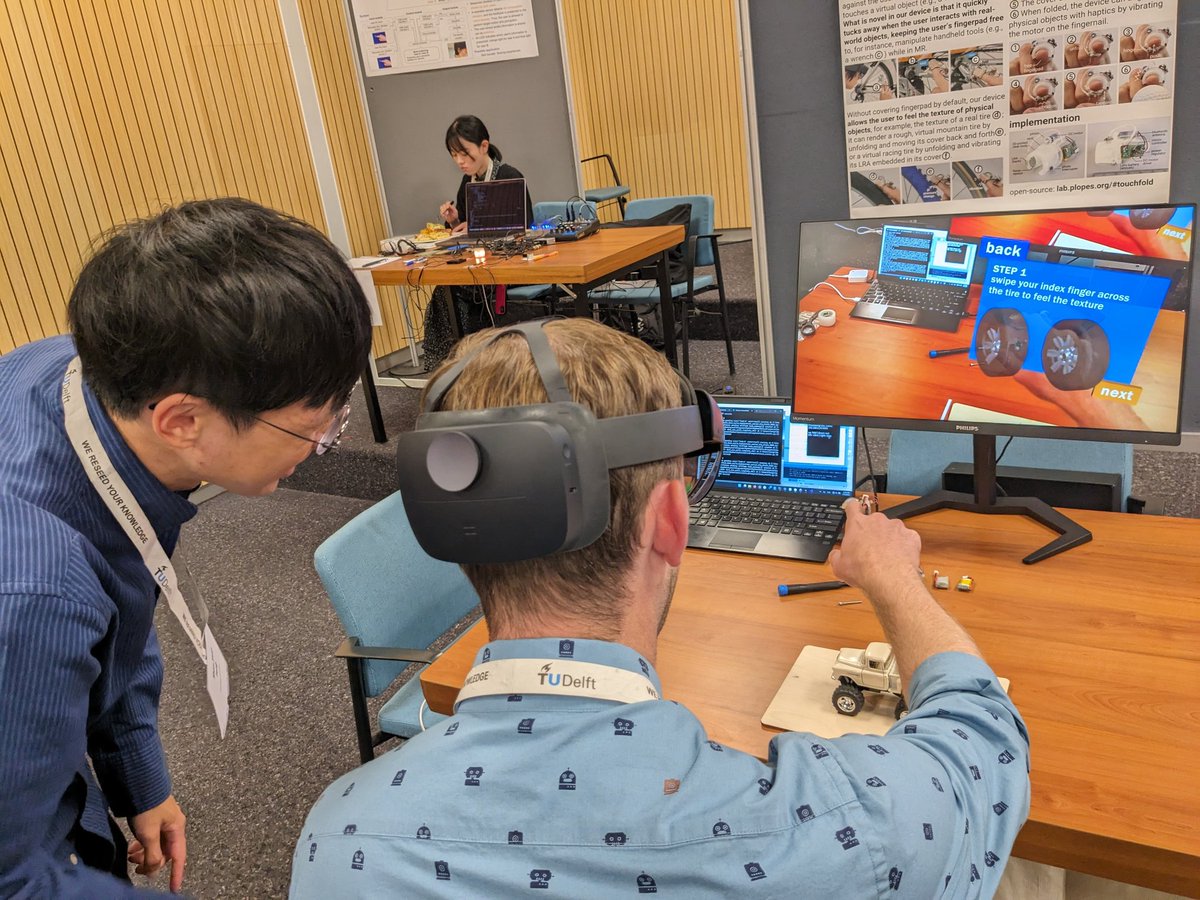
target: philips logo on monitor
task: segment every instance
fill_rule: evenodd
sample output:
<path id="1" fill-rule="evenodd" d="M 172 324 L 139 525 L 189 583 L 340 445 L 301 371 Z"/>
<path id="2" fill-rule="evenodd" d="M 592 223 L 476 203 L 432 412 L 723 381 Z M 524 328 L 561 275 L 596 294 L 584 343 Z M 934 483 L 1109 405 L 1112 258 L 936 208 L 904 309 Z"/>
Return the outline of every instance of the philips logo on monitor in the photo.
<path id="1" fill-rule="evenodd" d="M 1030 241 L 989 237 L 983 237 L 980 242 L 980 255 L 987 257 L 1002 257 L 1012 259 L 1026 259 L 1030 243 Z"/>

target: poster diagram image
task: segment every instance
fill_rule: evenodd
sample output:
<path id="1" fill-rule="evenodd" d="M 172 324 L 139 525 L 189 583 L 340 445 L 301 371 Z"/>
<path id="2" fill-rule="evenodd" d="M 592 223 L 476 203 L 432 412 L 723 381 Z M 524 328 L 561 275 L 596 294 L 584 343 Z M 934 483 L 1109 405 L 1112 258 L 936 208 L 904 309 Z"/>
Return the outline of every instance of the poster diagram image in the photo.
<path id="1" fill-rule="evenodd" d="M 1004 191 L 1003 179 L 1004 167 L 1004 160 L 1000 158 L 978 160 L 955 160 L 952 165 L 951 199 L 978 199 L 1002 196 Z"/>
<path id="2" fill-rule="evenodd" d="M 1169 23 L 1128 26 L 1121 30 L 1120 47 L 1120 58 L 1122 62 L 1130 62 L 1166 58 L 1171 55 L 1171 46 L 1172 30 Z"/>
<path id="3" fill-rule="evenodd" d="M 1144 62 L 1120 66 L 1120 86 L 1118 92 L 1119 103 L 1142 102 L 1171 98 L 1171 66 L 1165 62 Z"/>
<path id="4" fill-rule="evenodd" d="M 1004 84 L 1003 67 L 1003 52 L 1001 44 L 988 45 L 952 51 L 949 57 L 951 91 L 959 91 L 998 86 Z"/>
<path id="5" fill-rule="evenodd" d="M 1095 123 L 1088 126 L 1088 175 L 1100 175 L 1165 171 L 1169 165 L 1170 123 L 1168 118 L 1138 119 L 1125 123 L 1117 122 Z"/>
<path id="6" fill-rule="evenodd" d="M 1064 79 L 1063 96 L 1064 109 L 1069 109 L 1110 105 L 1116 102 L 1113 67 L 1088 67 L 1067 72 Z"/>
<path id="7" fill-rule="evenodd" d="M 894 63 L 891 59 L 845 65 L 843 69 L 844 85 L 847 103 L 865 103 L 893 99 L 897 96 Z"/>
<path id="8" fill-rule="evenodd" d="M 468 46 L 466 41 L 455 41 L 449 43 L 447 49 L 451 58 L 465 58 L 469 55 Z"/>
<path id="9" fill-rule="evenodd" d="M 902 203 L 932 203 L 945 201 L 951 199 L 951 163 L 935 163 L 931 164 L 903 166 L 901 172 L 903 185 L 902 196 Z"/>
<path id="10" fill-rule="evenodd" d="M 1013 132 L 1010 148 L 1012 167 L 1012 181 L 1017 182 L 1031 182 L 1055 179 L 1084 177 L 1085 171 L 1084 150 L 1086 139 L 1084 126 L 1050 130 Z"/>
<path id="11" fill-rule="evenodd" d="M 1010 110 L 1013 115 L 1040 113 L 1054 111 L 1060 109 L 1060 82 L 1058 76 L 1045 74 L 1034 74 L 1010 80 Z"/>
<path id="12" fill-rule="evenodd" d="M 1024 42 L 1015 42 L 1010 45 L 1011 59 L 1007 72 L 1011 76 L 1020 76 L 1060 70 L 1062 66 L 1062 39 L 1056 35 L 1042 35 Z"/>
<path id="13" fill-rule="evenodd" d="M 924 96 L 948 92 L 950 88 L 949 73 L 950 69 L 949 54 L 946 50 L 938 53 L 905 56 L 897 59 L 898 81 L 898 93 L 901 97 Z"/>
<path id="14" fill-rule="evenodd" d="M 884 168 L 850 172 L 851 207 L 872 207 L 889 206 L 901 203 L 902 199 L 900 187 L 900 171 L 898 167 Z"/>
<path id="15" fill-rule="evenodd" d="M 1064 63 L 1066 68 L 1073 68 L 1108 65 L 1118 61 L 1115 57 L 1117 51 L 1114 31 L 1103 28 L 1085 30 L 1067 36 L 1064 52 Z"/>

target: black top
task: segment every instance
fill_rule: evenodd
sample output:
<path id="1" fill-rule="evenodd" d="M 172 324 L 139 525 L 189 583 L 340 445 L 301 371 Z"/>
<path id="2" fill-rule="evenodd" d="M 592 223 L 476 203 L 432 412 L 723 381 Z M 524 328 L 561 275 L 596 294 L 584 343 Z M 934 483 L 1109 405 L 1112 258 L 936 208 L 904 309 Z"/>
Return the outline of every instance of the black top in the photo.
<path id="1" fill-rule="evenodd" d="M 455 204 L 458 211 L 460 223 L 466 221 L 466 210 L 465 187 L 471 176 L 463 175 L 456 195 Z M 524 178 L 521 172 L 514 167 L 505 163 L 500 163 L 496 172 L 495 180 Z M 526 189 L 526 214 L 527 224 L 532 225 L 533 221 L 532 205 L 527 184 Z"/>

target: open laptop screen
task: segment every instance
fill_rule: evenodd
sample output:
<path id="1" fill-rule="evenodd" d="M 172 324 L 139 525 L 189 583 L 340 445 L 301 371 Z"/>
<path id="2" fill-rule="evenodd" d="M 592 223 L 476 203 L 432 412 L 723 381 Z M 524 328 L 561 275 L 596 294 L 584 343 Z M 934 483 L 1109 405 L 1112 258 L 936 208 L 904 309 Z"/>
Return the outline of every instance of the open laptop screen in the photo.
<path id="1" fill-rule="evenodd" d="M 777 399 L 726 398 L 717 400 L 724 418 L 725 442 L 721 467 L 714 487 L 718 489 L 764 491 L 784 493 L 852 495 L 855 475 L 855 429 L 849 426 L 819 425 L 791 422 L 791 401 Z"/>
<path id="2" fill-rule="evenodd" d="M 964 287 L 970 284 L 977 246 L 972 242 L 950 238 L 947 231 L 909 226 L 896 226 L 888 225 L 883 227 L 883 237 L 878 267 L 879 275 Z"/>
<path id="3" fill-rule="evenodd" d="M 515 178 L 480 182 L 469 181 L 466 186 L 467 223 L 469 232 L 486 231 L 522 231 L 527 228 L 526 215 L 526 180 Z"/>

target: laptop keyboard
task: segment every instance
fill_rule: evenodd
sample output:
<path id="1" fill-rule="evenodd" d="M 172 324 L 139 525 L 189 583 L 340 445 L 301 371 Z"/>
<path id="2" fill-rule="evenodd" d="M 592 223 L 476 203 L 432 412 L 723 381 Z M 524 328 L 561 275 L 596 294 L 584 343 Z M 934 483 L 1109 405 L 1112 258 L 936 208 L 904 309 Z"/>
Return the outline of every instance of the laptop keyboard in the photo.
<path id="1" fill-rule="evenodd" d="M 842 509 L 827 502 L 796 498 L 784 498 L 755 495 L 725 494 L 710 495 L 691 511 L 690 525 L 721 526 L 753 531 L 779 533 L 833 540 L 842 524 L 844 516 Z"/>
<path id="2" fill-rule="evenodd" d="M 962 312 L 966 293 L 961 288 L 957 288 L 920 282 L 890 282 L 885 286 L 876 281 L 862 297 L 860 302 L 894 305 L 947 314 L 957 314 Z"/>

